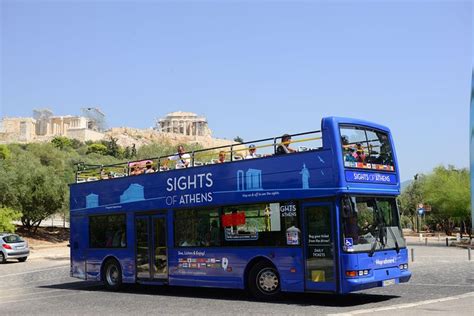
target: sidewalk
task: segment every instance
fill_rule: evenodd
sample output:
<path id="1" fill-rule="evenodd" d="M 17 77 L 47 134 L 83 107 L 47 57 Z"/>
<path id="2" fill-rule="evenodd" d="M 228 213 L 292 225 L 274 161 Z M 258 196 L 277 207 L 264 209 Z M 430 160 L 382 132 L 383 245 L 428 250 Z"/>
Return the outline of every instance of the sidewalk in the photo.
<path id="1" fill-rule="evenodd" d="M 434 236 L 427 236 L 426 234 L 422 233 L 420 238 L 420 235 L 406 235 L 404 236 L 408 245 L 419 245 L 438 246 L 442 246 L 446 247 L 446 237 L 448 240 L 448 244 L 450 248 L 455 246 L 465 248 L 469 247 L 474 249 L 474 238 L 471 242 L 470 246 L 468 237 L 464 236 L 461 240 L 463 241 L 458 243 L 455 236 L 447 236 L 443 235 L 439 236 L 438 235 Z"/>
<path id="2" fill-rule="evenodd" d="M 30 253 L 29 260 L 41 259 L 58 260 L 69 260 L 70 254 L 70 249 L 68 246 L 67 248 L 68 242 L 61 243 L 49 245 L 38 245 L 30 247 Z"/>

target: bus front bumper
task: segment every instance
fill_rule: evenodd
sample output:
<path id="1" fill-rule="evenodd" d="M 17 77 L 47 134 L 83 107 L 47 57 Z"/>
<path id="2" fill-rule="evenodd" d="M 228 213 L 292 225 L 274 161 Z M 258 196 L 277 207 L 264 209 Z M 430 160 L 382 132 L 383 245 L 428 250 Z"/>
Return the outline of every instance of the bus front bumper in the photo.
<path id="1" fill-rule="evenodd" d="M 392 268 L 385 268 L 372 270 L 369 275 L 365 276 L 355 277 L 351 278 L 347 277 L 344 278 L 342 283 L 343 293 L 347 293 L 377 287 L 385 287 L 397 284 L 402 283 L 408 282 L 411 277 L 411 272 L 408 270 L 400 270 L 397 266 Z"/>

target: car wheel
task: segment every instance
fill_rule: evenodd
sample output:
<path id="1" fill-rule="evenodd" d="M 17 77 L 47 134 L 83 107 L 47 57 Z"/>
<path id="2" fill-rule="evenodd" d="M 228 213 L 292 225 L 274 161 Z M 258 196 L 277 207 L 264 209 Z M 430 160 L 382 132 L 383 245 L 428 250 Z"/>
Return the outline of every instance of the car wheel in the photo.
<path id="1" fill-rule="evenodd" d="M 122 285 L 122 274 L 120 265 L 116 260 L 112 259 L 107 261 L 104 267 L 104 271 L 103 278 L 105 285 L 107 289 L 112 291 L 116 291 L 120 289 Z"/>
<path id="2" fill-rule="evenodd" d="M 281 292 L 280 280 L 279 275 L 275 267 L 268 263 L 263 261 L 260 261 L 252 267 L 249 273 L 248 286 L 249 291 L 255 299 L 264 300 L 273 300 L 279 297 Z"/>
<path id="3" fill-rule="evenodd" d="M 18 261 L 21 262 L 25 262 L 27 259 L 27 257 L 21 257 L 23 258 L 18 258 Z"/>
<path id="4" fill-rule="evenodd" d="M 0 264 L 4 263 L 5 262 L 6 262 L 5 256 L 3 252 L 0 251 Z"/>

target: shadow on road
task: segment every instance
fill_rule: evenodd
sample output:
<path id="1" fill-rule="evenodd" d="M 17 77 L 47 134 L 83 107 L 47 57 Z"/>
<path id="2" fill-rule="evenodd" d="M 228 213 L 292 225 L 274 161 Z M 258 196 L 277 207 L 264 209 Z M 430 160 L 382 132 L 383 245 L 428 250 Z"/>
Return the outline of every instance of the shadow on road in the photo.
<path id="1" fill-rule="evenodd" d="M 156 295 L 174 297 L 199 298 L 205 299 L 254 302 L 255 300 L 249 296 L 247 292 L 242 290 L 207 288 L 168 286 L 130 285 L 126 285 L 118 293 L 129 294 Z M 285 293 L 281 298 L 271 303 L 280 304 L 307 306 L 344 307 L 360 306 L 367 304 L 377 303 L 391 300 L 400 297 L 392 295 L 380 295 L 357 293 L 342 295 L 315 293 Z M 108 292 L 100 282 L 83 281 L 85 282 L 78 282 L 64 283 L 55 285 L 41 286 L 41 288 L 69 290 L 84 291 Z"/>

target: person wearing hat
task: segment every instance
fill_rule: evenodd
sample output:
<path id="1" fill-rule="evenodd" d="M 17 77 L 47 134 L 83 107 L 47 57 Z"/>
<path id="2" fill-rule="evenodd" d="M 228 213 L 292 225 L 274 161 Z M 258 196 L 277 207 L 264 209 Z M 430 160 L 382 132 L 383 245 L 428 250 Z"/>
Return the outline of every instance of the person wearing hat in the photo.
<path id="1" fill-rule="evenodd" d="M 279 146 L 277 147 L 276 151 L 276 155 L 291 153 L 295 152 L 295 150 L 289 147 L 289 146 L 291 142 L 291 136 L 288 134 L 284 134 L 281 138 L 281 142 Z"/>
<path id="2" fill-rule="evenodd" d="M 258 157 L 256 153 L 256 146 L 254 144 L 250 144 L 252 145 L 249 145 L 249 152 L 247 156 L 246 155 L 245 159 L 251 159 L 256 158 Z"/>

